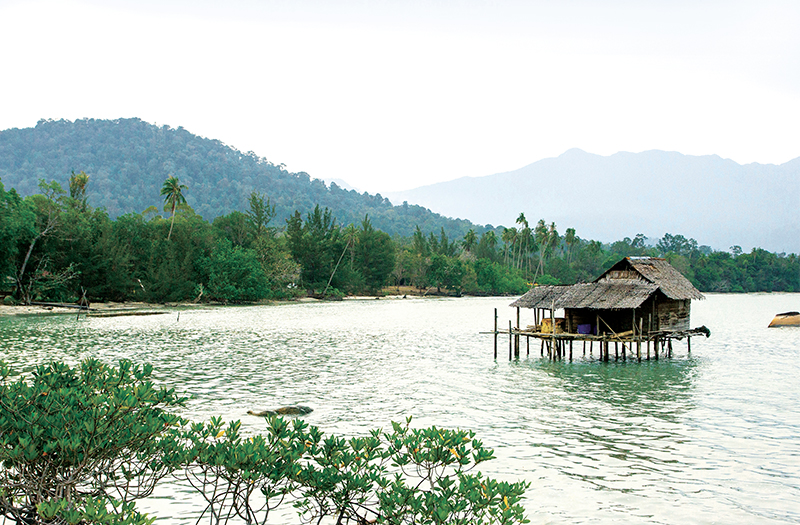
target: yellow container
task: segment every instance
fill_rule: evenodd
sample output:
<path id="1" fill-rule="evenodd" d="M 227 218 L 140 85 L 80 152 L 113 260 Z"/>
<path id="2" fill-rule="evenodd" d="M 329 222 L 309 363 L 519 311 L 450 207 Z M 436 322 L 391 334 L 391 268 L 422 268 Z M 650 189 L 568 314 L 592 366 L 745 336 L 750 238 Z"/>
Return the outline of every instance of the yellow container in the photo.
<path id="1" fill-rule="evenodd" d="M 565 332 L 565 318 L 555 318 L 555 333 L 557 334 Z M 551 325 L 551 318 L 543 318 L 541 326 L 541 333 L 553 333 Z"/>

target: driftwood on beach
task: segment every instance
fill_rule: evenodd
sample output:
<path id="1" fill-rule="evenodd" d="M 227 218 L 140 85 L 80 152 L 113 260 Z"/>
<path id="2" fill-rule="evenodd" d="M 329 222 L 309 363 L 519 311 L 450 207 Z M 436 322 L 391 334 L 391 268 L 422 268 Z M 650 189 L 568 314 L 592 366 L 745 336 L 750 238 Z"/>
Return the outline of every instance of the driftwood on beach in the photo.
<path id="1" fill-rule="evenodd" d="M 95 309 L 89 307 L 84 305 L 75 304 L 67 303 L 61 303 L 41 302 L 31 301 L 30 304 L 36 306 L 50 307 L 57 308 L 68 308 L 84 310 L 89 311 L 95 311 Z"/>
<path id="2" fill-rule="evenodd" d="M 132 316 L 144 316 L 166 314 L 172 312 L 164 311 L 154 311 L 150 310 L 146 311 L 138 310 L 126 310 L 104 311 L 97 311 L 95 310 L 88 314 L 88 316 L 93 317 L 109 317 Z"/>

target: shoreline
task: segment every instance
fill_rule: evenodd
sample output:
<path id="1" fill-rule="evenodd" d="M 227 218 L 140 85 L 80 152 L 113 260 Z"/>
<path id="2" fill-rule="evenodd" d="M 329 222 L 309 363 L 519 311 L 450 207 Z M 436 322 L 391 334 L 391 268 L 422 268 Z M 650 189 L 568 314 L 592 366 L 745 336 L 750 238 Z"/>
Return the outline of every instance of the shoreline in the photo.
<path id="1" fill-rule="evenodd" d="M 308 303 L 333 302 L 311 297 L 300 297 L 295 299 L 279 300 L 240 304 L 206 303 L 181 302 L 177 303 L 157 304 L 141 302 L 118 302 L 92 303 L 88 314 L 91 318 L 93 314 L 99 317 L 111 314 L 123 315 L 128 312 L 132 315 L 148 312 L 157 313 L 166 313 L 176 309 L 211 308 L 231 306 L 265 306 Z M 86 310 L 79 310 L 73 307 L 67 307 L 36 305 L 16 305 L 12 306 L 0 304 L 0 317 L 51 315 L 70 315 L 87 314 Z M 444 295 L 399 294 L 395 293 L 381 296 L 346 296 L 340 300 L 349 301 L 401 300 L 405 299 L 436 298 L 448 298 Z"/>

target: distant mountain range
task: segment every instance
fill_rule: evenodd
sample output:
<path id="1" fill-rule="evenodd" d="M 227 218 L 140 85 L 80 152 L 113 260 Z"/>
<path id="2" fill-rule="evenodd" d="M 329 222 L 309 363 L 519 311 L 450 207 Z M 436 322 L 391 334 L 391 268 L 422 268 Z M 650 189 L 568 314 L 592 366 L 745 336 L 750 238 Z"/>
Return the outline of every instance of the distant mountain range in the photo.
<path id="1" fill-rule="evenodd" d="M 800 157 L 781 165 L 741 164 L 715 156 L 688 156 L 676 152 L 652 151 L 601 156 L 573 148 L 558 157 L 541 160 L 514 171 L 481 177 L 467 177 L 386 195 L 391 201 L 418 204 L 446 216 L 467 218 L 478 223 L 513 225 L 521 211 L 532 224 L 542 217 L 548 222 L 554 221 L 562 234 L 567 227 L 574 227 L 581 238 L 608 242 L 642 233 L 651 238 L 659 238 L 668 233 L 695 238 L 700 244 L 723 250 L 737 244 L 746 251 L 758 247 L 777 252 L 800 253 Z"/>
<path id="2" fill-rule="evenodd" d="M 425 232 L 439 232 L 442 227 L 451 238 L 461 237 L 471 228 L 480 234 L 485 228 L 465 220 L 452 220 L 415 205 L 393 206 L 385 197 L 354 191 L 331 182 L 327 184 L 303 172 L 293 173 L 251 152 L 244 153 L 219 141 L 197 136 L 180 127 L 156 126 L 135 118 L 112 120 L 42 120 L 33 128 L 0 130 L 0 180 L 7 189 L 15 188 L 22 196 L 38 193 L 38 179 L 56 180 L 66 189 L 71 171 L 85 171 L 89 176 L 87 195 L 90 206 L 106 208 L 112 218 L 127 213 L 139 213 L 151 206 L 163 207 L 163 198 L 159 193 L 164 180 L 172 174 L 189 187 L 185 192 L 186 199 L 196 212 L 209 221 L 233 211 L 247 211 L 250 192 L 256 191 L 266 194 L 277 209 L 273 226 L 285 226 L 285 219 L 298 210 L 303 216 L 317 205 L 331 209 L 339 224 L 360 223 L 368 214 L 373 226 L 391 234 L 410 236 L 417 225 Z"/>

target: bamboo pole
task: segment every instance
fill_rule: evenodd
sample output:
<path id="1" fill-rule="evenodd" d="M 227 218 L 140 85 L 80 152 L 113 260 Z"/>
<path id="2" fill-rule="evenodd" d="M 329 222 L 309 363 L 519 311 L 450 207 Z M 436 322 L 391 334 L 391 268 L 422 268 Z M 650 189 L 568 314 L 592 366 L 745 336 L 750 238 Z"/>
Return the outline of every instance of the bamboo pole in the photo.
<path id="1" fill-rule="evenodd" d="M 513 335 L 512 322 L 513 321 L 509 320 L 509 359 L 511 362 L 512 358 L 512 349 Z"/>
<path id="2" fill-rule="evenodd" d="M 550 312 L 551 326 L 551 340 L 553 344 L 554 347 L 555 345 L 555 340 L 556 342 L 555 333 L 554 308 L 554 301 L 551 306 Z"/>
<path id="3" fill-rule="evenodd" d="M 494 310 L 494 359 L 497 360 L 498 346 L 498 312 L 496 307 Z"/>
<path id="4" fill-rule="evenodd" d="M 639 323 L 639 334 L 637 340 L 637 359 L 639 363 L 642 359 L 641 352 L 642 328 L 642 322 L 643 320 L 640 316 Z"/>

